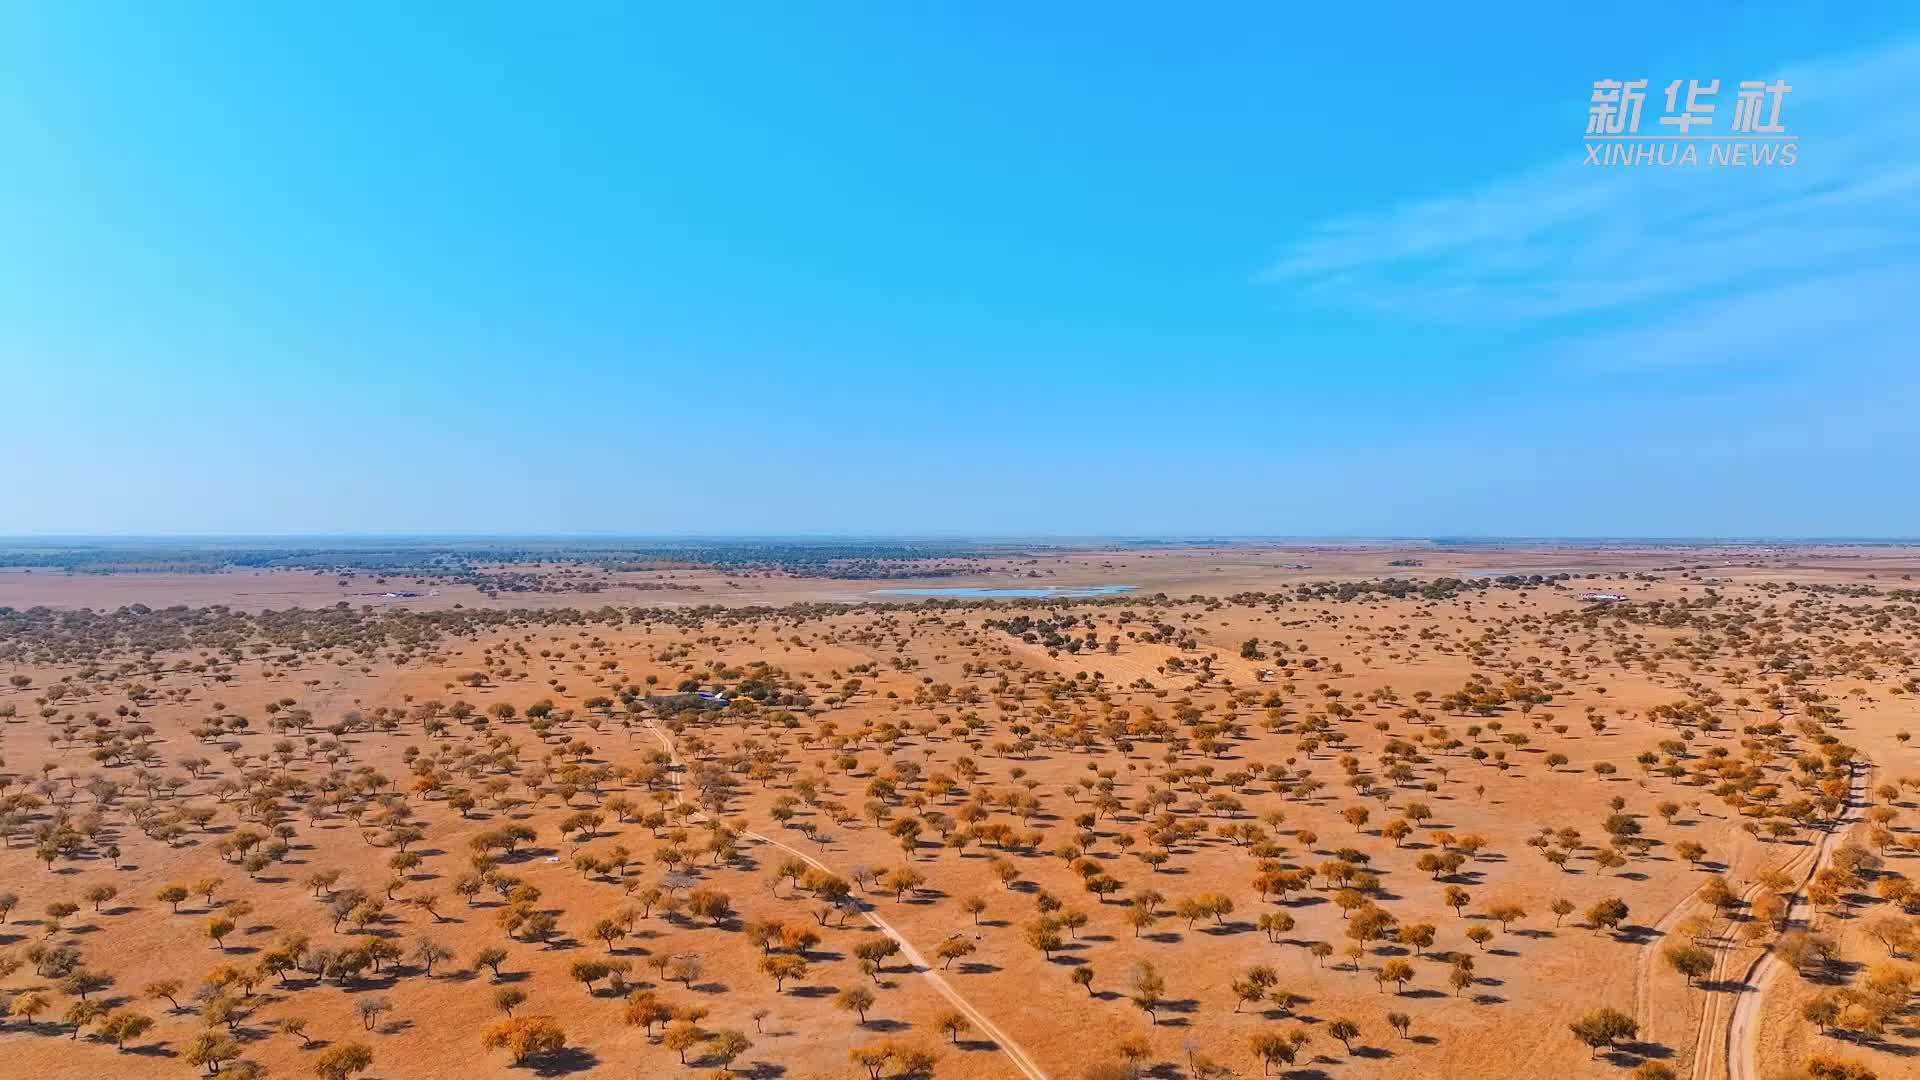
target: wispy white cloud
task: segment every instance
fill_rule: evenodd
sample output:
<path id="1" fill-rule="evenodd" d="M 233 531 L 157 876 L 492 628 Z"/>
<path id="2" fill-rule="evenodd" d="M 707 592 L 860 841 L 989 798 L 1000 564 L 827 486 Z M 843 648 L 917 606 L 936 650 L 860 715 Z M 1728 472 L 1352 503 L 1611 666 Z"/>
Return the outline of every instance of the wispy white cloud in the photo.
<path id="1" fill-rule="evenodd" d="M 1920 340 L 1920 270 L 1911 268 L 1858 270 L 1735 293 L 1639 324 L 1629 324 L 1576 337 L 1553 350 L 1556 358 L 1589 371 L 1619 371 L 1735 360 L 1771 364 L 1838 355 L 1866 364 L 1911 363 L 1911 344 Z"/>
<path id="2" fill-rule="evenodd" d="M 1646 309 L 1742 302 L 1732 290 L 1769 290 L 1801 282 L 1834 280 L 1816 289 L 1771 293 L 1776 303 L 1828 302 L 1852 292 L 1886 295 L 1860 274 L 1910 275 L 1920 263 L 1920 39 L 1905 39 L 1863 52 L 1790 65 L 1778 73 L 1794 86 L 1785 120 L 1800 137 L 1798 165 L 1772 168 L 1597 168 L 1584 165 L 1577 129 L 1570 129 L 1564 156 L 1455 194 L 1429 197 L 1319 223 L 1297 238 L 1259 275 L 1262 281 L 1321 303 L 1410 318 L 1498 325 L 1604 313 L 1645 317 Z M 1702 341 L 1716 334 L 1711 321 L 1733 319 L 1733 313 L 1703 309 Z"/>

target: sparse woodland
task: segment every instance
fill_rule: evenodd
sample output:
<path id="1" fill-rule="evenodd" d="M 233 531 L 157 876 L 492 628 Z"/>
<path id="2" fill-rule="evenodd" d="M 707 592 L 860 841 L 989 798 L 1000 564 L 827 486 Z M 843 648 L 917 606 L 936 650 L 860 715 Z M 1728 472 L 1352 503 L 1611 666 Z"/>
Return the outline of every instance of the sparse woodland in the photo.
<path id="1" fill-rule="evenodd" d="M 1751 581 L 1712 588 L 1678 572 L 1638 575 L 1634 601 L 1592 605 L 1561 578 L 1347 582 L 1214 597 L 850 606 L 393 610 L 349 606 L 252 614 L 230 609 L 0 610 L 0 1042 L 16 1076 L 471 1076 L 914 1077 L 1591 1076 L 1867 1079 L 1920 1076 L 1920 771 L 1907 738 L 1920 688 L 1920 595 L 1906 587 Z"/>

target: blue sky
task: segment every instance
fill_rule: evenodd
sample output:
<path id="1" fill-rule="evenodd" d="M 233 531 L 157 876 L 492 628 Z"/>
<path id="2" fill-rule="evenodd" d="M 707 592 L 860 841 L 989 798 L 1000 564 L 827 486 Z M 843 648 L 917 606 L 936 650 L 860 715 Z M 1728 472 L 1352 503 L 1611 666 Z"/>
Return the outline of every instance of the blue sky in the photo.
<path id="1" fill-rule="evenodd" d="M 0 17 L 0 452 L 8 463 L 0 533 L 496 532 L 1390 535 L 1919 536 L 1920 14 L 1908 5 L 1726 4 L 1656 28 L 1651 9 L 1358 7 L 1312 16 L 1274 6 L 864 5 L 148 5 L 7 4 Z M 1647 130 L 1669 79 L 1723 80 L 1778 77 L 1795 84 L 1784 113 L 1800 164 L 1767 170 L 1587 169 L 1580 146 L 1593 79 L 1648 77 Z"/>

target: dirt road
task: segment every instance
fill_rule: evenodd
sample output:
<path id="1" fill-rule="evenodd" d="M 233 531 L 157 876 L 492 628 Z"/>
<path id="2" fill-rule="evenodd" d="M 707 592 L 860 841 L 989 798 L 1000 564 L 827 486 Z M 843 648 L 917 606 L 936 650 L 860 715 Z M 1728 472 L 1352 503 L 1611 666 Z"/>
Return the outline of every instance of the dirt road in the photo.
<path id="1" fill-rule="evenodd" d="M 978 1031 L 990 1038 L 1028 1080 L 1048 1080 L 1047 1074 L 1036 1065 L 1023 1047 L 1005 1033 L 942 976 L 907 938 L 869 906 L 862 905 L 861 913 L 867 922 L 898 944 L 902 955 L 950 1004 L 970 1021 Z M 748 839 L 771 846 L 801 859 L 822 872 L 843 876 L 819 859 L 770 837 L 748 830 L 744 834 Z M 680 761 L 673 740 L 649 720 L 647 726 L 669 755 L 675 769 L 675 785 L 678 790 Z"/>
<path id="2" fill-rule="evenodd" d="M 1724 1055 L 1725 1075 L 1731 1080 L 1756 1080 L 1760 1075 L 1758 1060 L 1758 1035 L 1766 990 L 1786 966 L 1776 957 L 1773 948 L 1767 948 L 1748 968 L 1741 982 L 1752 989 L 1736 995 L 1724 1033 L 1717 1041 Z M 1848 803 L 1838 823 L 1821 836 L 1814 856 L 1790 901 L 1787 916 L 1789 926 L 1807 906 L 1804 887 L 1830 859 L 1864 809 L 1873 770 L 1871 762 L 1855 764 Z"/>

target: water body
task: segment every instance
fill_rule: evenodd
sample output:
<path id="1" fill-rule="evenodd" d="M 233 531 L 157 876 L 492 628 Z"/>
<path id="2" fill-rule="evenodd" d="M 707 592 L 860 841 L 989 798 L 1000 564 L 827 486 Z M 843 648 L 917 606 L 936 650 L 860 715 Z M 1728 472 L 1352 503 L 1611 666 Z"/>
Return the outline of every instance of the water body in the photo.
<path id="1" fill-rule="evenodd" d="M 973 586 L 964 587 L 886 588 L 871 590 L 871 595 L 901 597 L 963 599 L 968 598 L 1086 598 L 1116 595 L 1134 591 L 1138 586 L 1127 584 L 1101 584 L 1080 586 L 984 587 Z"/>

